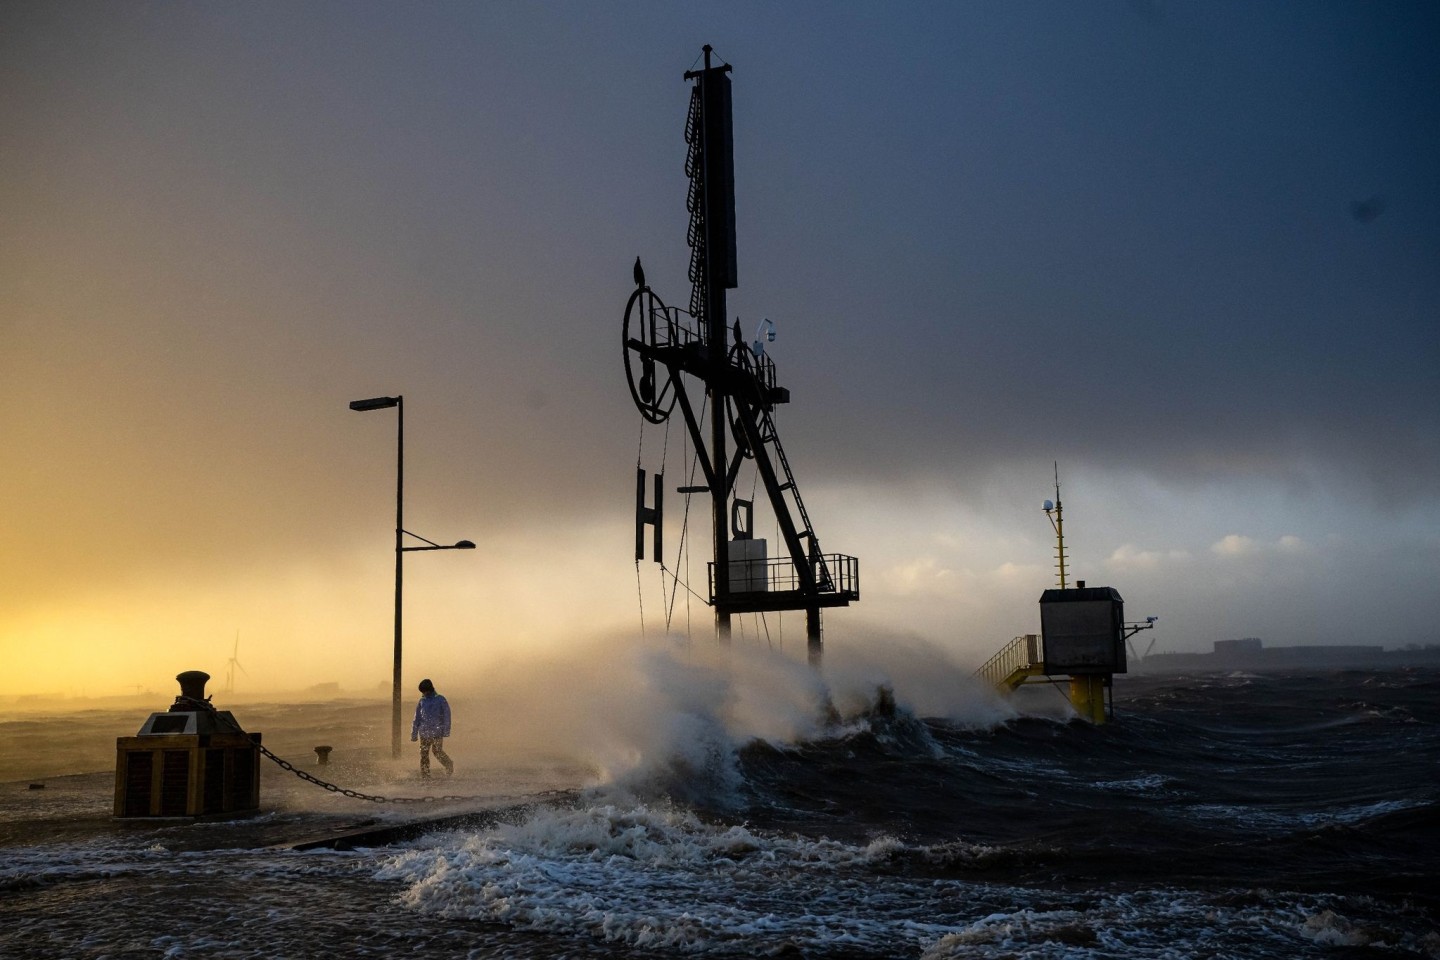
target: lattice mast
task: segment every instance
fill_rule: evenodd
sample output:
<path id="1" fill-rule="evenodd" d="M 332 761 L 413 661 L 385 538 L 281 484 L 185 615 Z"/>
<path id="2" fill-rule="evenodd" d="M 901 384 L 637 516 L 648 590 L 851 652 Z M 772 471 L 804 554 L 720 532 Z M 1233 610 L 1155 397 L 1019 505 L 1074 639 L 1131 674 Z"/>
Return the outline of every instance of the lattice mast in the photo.
<path id="1" fill-rule="evenodd" d="M 692 252 L 689 275 L 692 284 L 691 309 L 704 339 L 710 368 L 705 379 L 710 420 L 711 462 L 717 465 L 727 463 L 725 368 L 727 364 L 726 290 L 737 286 L 732 116 L 729 65 L 712 66 L 712 49 L 708 44 L 703 47 L 704 69 L 686 72 L 685 80 L 694 81 L 685 131 L 687 150 L 686 172 L 691 182 L 686 204 L 691 217 L 687 236 Z M 722 643 L 729 643 L 732 613 L 723 600 L 730 595 L 729 533 L 730 527 L 728 483 L 710 483 L 714 551 L 713 582 L 717 634 Z"/>
<path id="2" fill-rule="evenodd" d="M 1058 460 L 1054 463 L 1055 477 L 1055 498 L 1053 502 L 1046 500 L 1043 508 L 1055 531 L 1057 540 L 1056 551 L 1056 564 L 1058 575 L 1058 587 L 1063 590 L 1067 588 L 1067 558 L 1064 538 L 1063 519 L 1063 509 L 1060 497 L 1060 483 L 1058 479 Z"/>

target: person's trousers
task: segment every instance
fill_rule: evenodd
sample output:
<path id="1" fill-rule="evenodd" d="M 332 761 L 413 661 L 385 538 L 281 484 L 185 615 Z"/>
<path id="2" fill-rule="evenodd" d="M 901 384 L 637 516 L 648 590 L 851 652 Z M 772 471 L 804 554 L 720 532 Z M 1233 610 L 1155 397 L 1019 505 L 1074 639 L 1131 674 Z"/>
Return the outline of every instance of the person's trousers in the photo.
<path id="1" fill-rule="evenodd" d="M 437 737 L 432 738 L 420 737 L 420 744 L 421 758 L 420 763 L 421 777 L 428 777 L 430 773 L 430 755 L 432 748 L 436 758 L 443 766 L 448 774 L 453 771 L 453 762 L 443 749 L 443 738 Z"/>

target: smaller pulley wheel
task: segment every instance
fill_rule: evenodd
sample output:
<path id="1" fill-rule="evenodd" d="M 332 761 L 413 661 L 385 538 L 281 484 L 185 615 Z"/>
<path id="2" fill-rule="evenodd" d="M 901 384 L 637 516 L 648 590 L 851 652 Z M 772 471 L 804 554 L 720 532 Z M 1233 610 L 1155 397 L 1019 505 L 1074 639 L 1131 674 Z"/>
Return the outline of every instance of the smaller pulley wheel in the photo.
<path id="1" fill-rule="evenodd" d="M 727 416 L 732 436 L 738 450 L 747 458 L 753 459 L 755 454 L 740 419 L 739 409 L 733 397 L 726 397 Z M 730 366 L 736 370 L 754 372 L 751 348 L 742 342 L 736 342 L 731 347 L 728 354 Z M 758 407 L 761 403 L 761 386 L 759 381 L 752 376 L 746 380 L 750 385 L 747 389 L 747 400 Z"/>
<path id="2" fill-rule="evenodd" d="M 735 445 L 735 449 L 747 459 L 755 458 L 755 452 L 751 445 L 747 434 L 741 422 L 739 411 L 732 397 L 726 397 L 726 412 L 732 438 Z"/>
<path id="3" fill-rule="evenodd" d="M 657 348 L 670 343 L 672 322 L 668 309 L 649 287 L 639 287 L 632 294 L 626 306 L 622 331 L 626 374 L 633 400 L 641 413 L 650 422 L 661 423 L 669 417 L 676 402 L 676 388 L 669 368 L 656 357 Z"/>

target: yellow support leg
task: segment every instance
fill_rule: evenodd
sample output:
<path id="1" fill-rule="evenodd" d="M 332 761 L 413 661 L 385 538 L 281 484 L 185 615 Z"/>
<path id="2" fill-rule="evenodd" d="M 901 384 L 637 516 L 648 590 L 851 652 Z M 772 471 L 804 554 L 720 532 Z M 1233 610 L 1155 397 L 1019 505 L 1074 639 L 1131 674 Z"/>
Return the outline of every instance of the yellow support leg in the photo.
<path id="1" fill-rule="evenodd" d="M 1107 721 L 1105 698 L 1106 678 L 1102 675 L 1071 676 L 1069 698 L 1078 715 L 1096 724 L 1103 724 Z"/>

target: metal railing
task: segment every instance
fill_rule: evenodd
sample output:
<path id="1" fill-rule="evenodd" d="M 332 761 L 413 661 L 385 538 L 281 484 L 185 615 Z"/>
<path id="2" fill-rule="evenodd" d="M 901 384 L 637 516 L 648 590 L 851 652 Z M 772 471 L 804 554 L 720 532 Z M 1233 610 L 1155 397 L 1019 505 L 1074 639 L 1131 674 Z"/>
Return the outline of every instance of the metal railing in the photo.
<path id="1" fill-rule="evenodd" d="M 1006 684 L 1018 671 L 1027 671 L 1040 666 L 1038 635 L 1023 635 L 1016 637 L 1010 641 L 975 672 L 975 676 L 982 678 L 992 686 L 999 687 Z"/>
<path id="2" fill-rule="evenodd" d="M 736 364 L 740 369 L 745 370 L 753 375 L 767 393 L 776 387 L 777 376 L 775 364 L 768 354 L 755 354 L 751 348 L 746 347 L 741 351 L 736 352 L 741 353 L 747 358 Z"/>
<path id="3" fill-rule="evenodd" d="M 651 307 L 652 341 L 656 347 L 684 347 L 701 342 L 702 338 L 694 322 L 696 318 L 683 308 L 660 305 L 655 305 Z"/>
<path id="4" fill-rule="evenodd" d="M 790 592 L 802 590 L 807 585 L 791 559 L 787 557 L 764 560 L 733 560 L 729 562 L 731 593 Z M 841 554 L 826 554 L 813 560 L 818 590 L 824 594 L 841 594 L 854 601 L 859 599 L 858 558 Z M 712 604 L 715 596 L 714 575 L 714 562 L 707 563 L 709 582 L 709 594 Z"/>

